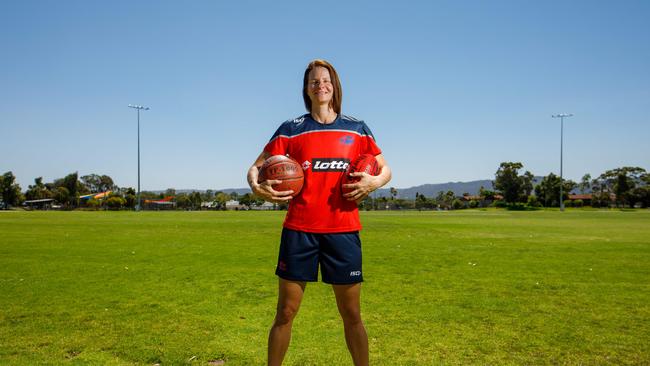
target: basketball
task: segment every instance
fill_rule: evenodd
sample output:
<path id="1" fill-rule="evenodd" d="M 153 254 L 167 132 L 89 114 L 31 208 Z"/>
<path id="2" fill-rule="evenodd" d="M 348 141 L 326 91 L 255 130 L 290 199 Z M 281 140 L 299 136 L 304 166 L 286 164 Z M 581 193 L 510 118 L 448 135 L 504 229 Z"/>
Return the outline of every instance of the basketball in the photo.
<path id="1" fill-rule="evenodd" d="M 258 182 L 260 183 L 269 180 L 281 180 L 282 183 L 273 185 L 272 188 L 277 191 L 283 191 L 292 190 L 295 192 L 290 196 L 294 197 L 299 194 L 303 186 L 304 180 L 304 174 L 301 165 L 293 159 L 283 155 L 274 155 L 265 160 L 260 170 Z"/>
<path id="2" fill-rule="evenodd" d="M 361 179 L 358 177 L 350 177 L 349 174 L 356 172 L 364 172 L 370 175 L 375 176 L 379 174 L 379 168 L 378 163 L 376 159 L 373 155 L 367 154 L 362 154 L 352 161 L 345 172 L 342 180 L 342 184 L 349 184 L 358 182 Z M 346 188 L 342 188 L 343 193 L 350 193 L 353 189 Z"/>

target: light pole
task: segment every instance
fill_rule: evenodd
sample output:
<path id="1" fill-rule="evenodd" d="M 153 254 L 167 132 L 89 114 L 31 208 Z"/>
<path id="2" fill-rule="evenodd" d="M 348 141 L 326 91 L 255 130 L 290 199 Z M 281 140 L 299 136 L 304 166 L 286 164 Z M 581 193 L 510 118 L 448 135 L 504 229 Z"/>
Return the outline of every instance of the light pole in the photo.
<path id="1" fill-rule="evenodd" d="M 149 110 L 150 108 L 139 105 L 135 105 L 129 104 L 128 107 L 133 108 L 137 110 L 137 143 L 138 157 L 137 161 L 138 171 L 138 183 L 137 200 L 136 211 L 141 211 L 140 183 L 140 110 Z"/>
<path id="2" fill-rule="evenodd" d="M 550 116 L 553 118 L 560 118 L 561 122 L 561 134 L 560 157 L 560 198 L 559 196 L 560 202 L 560 211 L 564 211 L 563 190 L 563 119 L 573 116 L 573 114 L 560 113 L 562 114 L 557 114 Z"/>

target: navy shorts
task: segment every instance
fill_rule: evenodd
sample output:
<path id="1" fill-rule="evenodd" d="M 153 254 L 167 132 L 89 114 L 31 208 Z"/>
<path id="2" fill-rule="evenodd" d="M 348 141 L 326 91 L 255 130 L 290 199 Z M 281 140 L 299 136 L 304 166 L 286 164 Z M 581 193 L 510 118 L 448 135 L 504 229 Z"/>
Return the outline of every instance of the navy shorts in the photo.
<path id="1" fill-rule="evenodd" d="M 281 278 L 294 281 L 302 281 L 313 282 L 318 280 L 318 268 L 320 267 L 322 281 L 329 284 L 350 284 L 362 282 L 362 266 L 361 243 L 358 231 L 353 232 L 325 234 L 302 232 L 283 228 L 276 274 Z"/>

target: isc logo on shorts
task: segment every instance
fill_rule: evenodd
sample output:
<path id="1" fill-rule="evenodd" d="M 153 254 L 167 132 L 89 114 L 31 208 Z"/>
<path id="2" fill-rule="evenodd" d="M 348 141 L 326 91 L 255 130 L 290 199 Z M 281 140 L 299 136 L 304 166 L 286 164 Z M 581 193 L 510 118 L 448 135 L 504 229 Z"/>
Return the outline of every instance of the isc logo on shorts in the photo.
<path id="1" fill-rule="evenodd" d="M 361 271 L 351 271 L 350 274 L 350 276 L 361 276 Z"/>
<path id="2" fill-rule="evenodd" d="M 312 171 L 317 172 L 327 172 L 344 171 L 348 168 L 350 161 L 349 159 L 341 158 L 312 158 Z"/>

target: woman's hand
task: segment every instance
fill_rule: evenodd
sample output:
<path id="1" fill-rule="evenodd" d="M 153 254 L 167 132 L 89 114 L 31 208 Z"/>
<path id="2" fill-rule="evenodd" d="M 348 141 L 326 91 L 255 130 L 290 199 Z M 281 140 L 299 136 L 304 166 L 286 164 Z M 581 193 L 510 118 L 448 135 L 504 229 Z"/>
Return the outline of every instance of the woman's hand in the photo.
<path id="1" fill-rule="evenodd" d="M 263 182 L 251 184 L 251 188 L 254 194 L 270 202 L 279 203 L 286 202 L 292 199 L 293 190 L 283 191 L 278 191 L 274 190 L 272 186 L 278 184 L 282 182 L 281 180 L 267 180 Z"/>
<path id="2" fill-rule="evenodd" d="M 281 180 L 267 180 L 258 184 L 259 174 L 259 170 L 263 163 L 271 155 L 267 152 L 263 151 L 258 157 L 254 163 L 249 169 L 247 176 L 247 180 L 252 191 L 255 195 L 261 197 L 265 200 L 270 202 L 279 203 L 286 202 L 292 199 L 293 190 L 283 191 L 275 191 L 272 186 L 281 183 Z"/>
<path id="3" fill-rule="evenodd" d="M 372 192 L 388 183 L 392 176 L 391 170 L 387 164 L 382 154 L 380 154 L 375 157 L 377 160 L 380 172 L 377 176 L 370 175 L 364 172 L 356 172 L 349 175 L 351 177 L 357 177 L 361 179 L 358 182 L 349 184 L 344 184 L 343 187 L 347 189 L 352 189 L 352 191 L 342 195 L 350 201 L 355 201 L 359 204 Z"/>
<path id="4" fill-rule="evenodd" d="M 377 176 L 373 176 L 364 172 L 356 172 L 348 174 L 351 177 L 355 177 L 360 178 L 359 182 L 347 184 L 343 184 L 342 187 L 348 189 L 353 189 L 349 192 L 342 195 L 350 201 L 355 201 L 358 203 L 362 202 L 368 195 L 379 187 L 379 180 Z"/>

